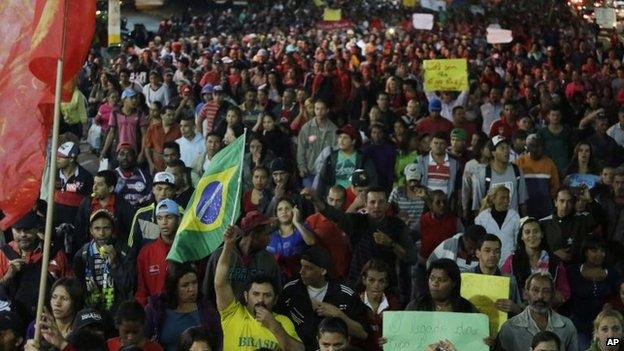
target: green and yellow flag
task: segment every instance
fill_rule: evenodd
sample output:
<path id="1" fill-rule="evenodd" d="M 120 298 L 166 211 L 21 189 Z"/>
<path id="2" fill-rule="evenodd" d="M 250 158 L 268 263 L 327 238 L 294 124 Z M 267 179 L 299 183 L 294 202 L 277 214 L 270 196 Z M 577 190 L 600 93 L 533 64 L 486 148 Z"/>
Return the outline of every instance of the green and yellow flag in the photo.
<path id="1" fill-rule="evenodd" d="M 236 221 L 240 213 L 241 181 L 241 173 L 245 142 L 245 135 L 242 135 L 229 145 L 217 153 L 211 161 L 209 167 L 200 180 L 190 200 L 177 232 L 173 245 L 166 259 L 178 262 L 194 261 L 204 258 L 217 248 L 222 243 L 222 236 L 227 226 Z"/>

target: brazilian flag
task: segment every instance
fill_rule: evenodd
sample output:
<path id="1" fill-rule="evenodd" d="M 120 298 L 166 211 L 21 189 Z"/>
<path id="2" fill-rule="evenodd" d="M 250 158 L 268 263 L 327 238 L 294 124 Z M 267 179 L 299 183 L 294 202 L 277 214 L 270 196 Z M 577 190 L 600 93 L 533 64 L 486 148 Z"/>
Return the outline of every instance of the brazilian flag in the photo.
<path id="1" fill-rule="evenodd" d="M 222 243 L 222 236 L 227 226 L 236 221 L 240 213 L 241 181 L 241 175 L 245 143 L 245 135 L 242 135 L 215 155 L 211 161 L 209 167 L 200 180 L 190 200 L 180 224 L 173 245 L 166 259 L 178 262 L 194 261 L 204 258 L 217 248 Z"/>

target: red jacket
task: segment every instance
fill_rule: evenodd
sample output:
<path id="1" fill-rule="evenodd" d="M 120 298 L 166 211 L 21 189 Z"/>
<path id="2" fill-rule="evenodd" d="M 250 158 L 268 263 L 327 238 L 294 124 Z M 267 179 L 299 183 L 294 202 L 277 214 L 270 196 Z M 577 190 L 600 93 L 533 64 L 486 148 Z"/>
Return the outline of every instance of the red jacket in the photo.
<path id="1" fill-rule="evenodd" d="M 135 298 L 141 305 L 145 306 L 149 296 L 161 293 L 164 289 L 165 278 L 167 269 L 167 263 L 166 258 L 172 245 L 164 243 L 160 235 L 157 240 L 144 246 L 140 251 L 137 260 L 137 289 L 135 294 Z"/>

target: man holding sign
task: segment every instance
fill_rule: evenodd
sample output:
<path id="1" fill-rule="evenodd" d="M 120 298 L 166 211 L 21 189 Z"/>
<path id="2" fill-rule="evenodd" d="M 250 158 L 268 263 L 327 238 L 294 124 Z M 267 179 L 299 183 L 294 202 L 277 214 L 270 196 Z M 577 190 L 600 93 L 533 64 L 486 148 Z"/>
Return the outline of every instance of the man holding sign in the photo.
<path id="1" fill-rule="evenodd" d="M 502 242 L 495 234 L 486 234 L 479 242 L 478 246 L 475 253 L 479 262 L 473 273 L 496 276 L 503 276 L 498 266 L 500 261 Z M 522 312 L 522 299 L 514 276 L 507 276 L 510 280 L 509 285 L 509 298 L 505 299 L 500 299 L 496 301 L 496 308 L 500 311 L 515 315 Z"/>

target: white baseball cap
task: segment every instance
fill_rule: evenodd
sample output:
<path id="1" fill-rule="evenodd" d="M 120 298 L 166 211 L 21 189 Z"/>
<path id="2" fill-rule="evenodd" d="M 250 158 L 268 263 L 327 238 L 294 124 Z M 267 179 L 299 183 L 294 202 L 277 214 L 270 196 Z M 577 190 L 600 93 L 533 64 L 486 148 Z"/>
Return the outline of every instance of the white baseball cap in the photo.
<path id="1" fill-rule="evenodd" d="M 159 184 L 167 184 L 173 186 L 175 186 L 175 179 L 174 175 L 169 172 L 159 172 L 154 175 L 153 183 L 154 185 Z"/>
<path id="2" fill-rule="evenodd" d="M 420 181 L 422 177 L 422 176 L 418 168 L 418 164 L 414 163 L 409 163 L 404 169 L 404 173 L 407 181 L 415 180 Z"/>

